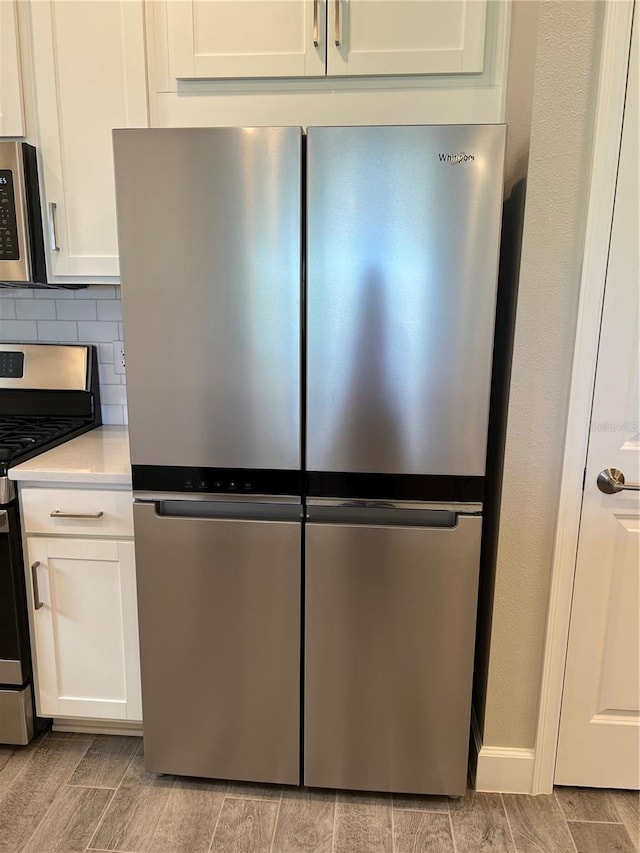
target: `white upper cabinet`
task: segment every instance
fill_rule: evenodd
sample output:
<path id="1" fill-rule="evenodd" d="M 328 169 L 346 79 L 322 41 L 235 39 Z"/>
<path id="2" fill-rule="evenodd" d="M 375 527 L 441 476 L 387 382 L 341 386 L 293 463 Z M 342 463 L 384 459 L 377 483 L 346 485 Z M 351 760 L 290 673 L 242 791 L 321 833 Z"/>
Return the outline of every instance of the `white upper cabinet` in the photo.
<path id="1" fill-rule="evenodd" d="M 321 0 L 168 0 L 167 26 L 170 73 L 174 79 L 378 75 L 482 73 L 486 22 L 486 0 Z"/>
<path id="2" fill-rule="evenodd" d="M 325 75 L 325 34 L 325 0 L 170 0 L 167 11 L 171 75 L 176 78 L 232 78 Z"/>
<path id="3" fill-rule="evenodd" d="M 32 60 L 37 142 L 41 157 L 44 215 L 48 224 L 48 275 L 54 281 L 97 279 L 119 275 L 112 148 L 112 128 L 146 126 L 148 122 L 143 5 L 141 0 L 93 0 L 89 3 L 70 0 L 39 0 L 30 4 Z"/>
<path id="4" fill-rule="evenodd" d="M 16 11 L 16 5 L 14 0 L 0 0 L 0 136 L 4 137 L 23 136 L 25 132 L 23 116 Z"/>
<path id="5" fill-rule="evenodd" d="M 328 0 L 327 71 L 328 75 L 390 75 L 480 73 L 483 69 L 486 14 L 486 0 L 363 0 Z"/>

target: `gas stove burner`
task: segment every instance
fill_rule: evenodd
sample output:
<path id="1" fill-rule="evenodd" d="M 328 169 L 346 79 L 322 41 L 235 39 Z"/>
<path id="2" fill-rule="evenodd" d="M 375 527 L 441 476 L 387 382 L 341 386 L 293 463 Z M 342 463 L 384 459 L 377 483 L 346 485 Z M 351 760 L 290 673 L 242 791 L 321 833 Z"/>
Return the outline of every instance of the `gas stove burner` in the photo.
<path id="1" fill-rule="evenodd" d="M 67 435 L 87 426 L 87 421 L 81 418 L 23 417 L 8 416 L 0 419 L 0 462 L 7 462 L 20 459 L 23 455 L 49 443 L 57 438 Z"/>

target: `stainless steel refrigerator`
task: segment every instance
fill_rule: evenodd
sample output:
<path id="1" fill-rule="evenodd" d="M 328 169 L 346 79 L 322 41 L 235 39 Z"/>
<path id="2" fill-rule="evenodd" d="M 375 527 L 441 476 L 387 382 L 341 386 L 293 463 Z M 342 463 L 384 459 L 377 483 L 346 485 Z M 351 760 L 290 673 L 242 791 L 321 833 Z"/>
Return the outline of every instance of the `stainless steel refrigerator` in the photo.
<path id="1" fill-rule="evenodd" d="M 151 770 L 200 776 L 367 790 L 459 794 L 465 789 L 504 153 L 505 127 L 498 125 L 322 128 L 276 128 L 124 130 L 114 132 L 118 214 L 133 483 L 146 765 Z"/>

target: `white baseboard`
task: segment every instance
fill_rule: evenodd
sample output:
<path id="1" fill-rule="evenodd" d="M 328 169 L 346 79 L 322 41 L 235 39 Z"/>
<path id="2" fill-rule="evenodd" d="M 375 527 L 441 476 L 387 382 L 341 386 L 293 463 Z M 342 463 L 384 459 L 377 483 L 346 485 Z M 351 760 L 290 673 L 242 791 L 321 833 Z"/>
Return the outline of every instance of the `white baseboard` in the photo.
<path id="1" fill-rule="evenodd" d="M 535 763 L 535 751 L 531 749 L 518 749 L 495 747 L 482 747 L 478 754 L 475 779 L 475 787 L 477 791 L 533 794 L 533 779 Z"/>
<path id="2" fill-rule="evenodd" d="M 143 727 L 141 722 L 93 720 L 89 719 L 63 718 L 54 718 L 52 728 L 54 732 L 69 733 L 99 734 L 132 736 L 141 736 L 143 733 Z"/>
<path id="3" fill-rule="evenodd" d="M 475 714 L 472 712 L 473 749 L 475 750 L 475 762 L 474 787 L 476 791 L 528 794 L 534 793 L 533 786 L 535 763 L 535 749 L 530 749 L 483 746 Z"/>

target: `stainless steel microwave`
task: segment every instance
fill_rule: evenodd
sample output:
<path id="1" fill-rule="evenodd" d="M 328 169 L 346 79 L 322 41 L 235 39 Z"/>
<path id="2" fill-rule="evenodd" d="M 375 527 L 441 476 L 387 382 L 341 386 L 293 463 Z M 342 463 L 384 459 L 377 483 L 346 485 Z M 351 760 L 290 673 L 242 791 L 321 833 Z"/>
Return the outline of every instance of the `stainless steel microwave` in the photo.
<path id="1" fill-rule="evenodd" d="M 29 286 L 46 283 L 46 267 L 40 198 L 38 186 L 36 149 L 24 142 L 2 141 L 0 145 L 0 286 L 4 284 Z"/>

